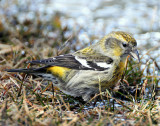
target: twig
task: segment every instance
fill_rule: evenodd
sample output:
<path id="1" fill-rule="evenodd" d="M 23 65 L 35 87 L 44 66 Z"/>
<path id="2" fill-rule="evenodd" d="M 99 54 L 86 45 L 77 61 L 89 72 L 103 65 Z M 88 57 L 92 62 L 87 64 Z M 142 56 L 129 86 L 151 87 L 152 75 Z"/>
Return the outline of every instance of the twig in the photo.
<path id="1" fill-rule="evenodd" d="M 21 45 L 16 45 L 18 46 L 11 47 L 6 49 L 6 48 L 1 50 L 0 53 L 0 54 L 4 54 L 14 51 L 20 50 L 23 46 Z"/>

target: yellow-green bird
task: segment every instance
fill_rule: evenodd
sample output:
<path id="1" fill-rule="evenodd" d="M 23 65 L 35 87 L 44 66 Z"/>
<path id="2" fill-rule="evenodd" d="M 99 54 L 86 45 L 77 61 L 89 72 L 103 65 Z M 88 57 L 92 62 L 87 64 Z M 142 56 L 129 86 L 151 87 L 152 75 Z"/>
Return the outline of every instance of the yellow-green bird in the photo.
<path id="1" fill-rule="evenodd" d="M 138 52 L 136 48 L 137 44 L 136 40 L 129 34 L 125 32 L 120 31 L 116 31 L 110 33 L 102 38 L 99 42 L 83 49 L 71 54 L 61 55 L 52 58 L 40 60 L 29 61 L 29 63 L 38 64 L 43 64 L 46 66 L 38 68 L 20 69 L 11 69 L 6 71 L 11 72 L 21 72 L 38 76 L 48 80 L 52 81 L 54 86 L 56 86 L 63 92 L 72 96 L 77 97 L 81 96 L 85 102 L 90 99 L 95 93 L 99 93 L 99 86 L 101 86 L 101 90 L 103 91 L 107 88 L 113 87 L 120 79 L 123 73 L 125 65 L 125 61 L 128 55 L 130 55 L 135 58 L 139 60 L 139 56 Z"/>

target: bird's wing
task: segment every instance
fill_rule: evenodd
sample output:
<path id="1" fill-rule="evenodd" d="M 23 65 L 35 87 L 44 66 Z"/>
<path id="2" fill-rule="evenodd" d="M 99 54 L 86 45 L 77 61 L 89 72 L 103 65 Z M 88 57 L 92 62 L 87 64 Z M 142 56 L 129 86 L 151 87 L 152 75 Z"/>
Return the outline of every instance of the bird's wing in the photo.
<path id="1" fill-rule="evenodd" d="M 110 57 L 102 56 L 94 56 L 94 58 L 91 54 L 90 56 L 80 55 L 66 54 L 68 55 L 63 55 L 57 56 L 53 58 L 46 59 L 40 60 L 29 61 L 28 63 L 39 64 L 45 64 L 47 66 L 59 66 L 68 68 L 72 69 L 83 70 L 93 70 L 102 71 L 110 68 L 113 62 L 113 61 Z"/>

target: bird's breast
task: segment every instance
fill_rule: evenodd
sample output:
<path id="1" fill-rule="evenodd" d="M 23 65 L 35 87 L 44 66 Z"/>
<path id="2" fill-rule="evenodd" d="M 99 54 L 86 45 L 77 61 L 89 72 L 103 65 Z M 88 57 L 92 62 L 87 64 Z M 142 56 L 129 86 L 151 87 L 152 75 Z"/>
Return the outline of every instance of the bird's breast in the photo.
<path id="1" fill-rule="evenodd" d="M 119 64 L 115 69 L 115 70 L 113 74 L 113 79 L 112 77 L 113 81 L 112 83 L 116 83 L 120 80 L 124 70 L 125 66 L 125 62 L 120 62 Z"/>

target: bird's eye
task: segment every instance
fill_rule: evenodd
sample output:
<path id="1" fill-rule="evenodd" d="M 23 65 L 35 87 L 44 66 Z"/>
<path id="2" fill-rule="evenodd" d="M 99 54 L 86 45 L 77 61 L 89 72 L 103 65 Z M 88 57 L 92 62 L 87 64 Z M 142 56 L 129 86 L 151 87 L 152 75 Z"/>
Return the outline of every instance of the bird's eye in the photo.
<path id="1" fill-rule="evenodd" d="M 127 47 L 127 44 L 126 43 L 122 43 L 123 47 Z"/>

